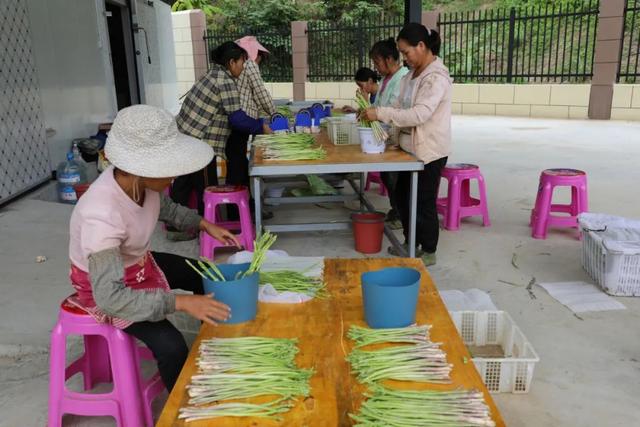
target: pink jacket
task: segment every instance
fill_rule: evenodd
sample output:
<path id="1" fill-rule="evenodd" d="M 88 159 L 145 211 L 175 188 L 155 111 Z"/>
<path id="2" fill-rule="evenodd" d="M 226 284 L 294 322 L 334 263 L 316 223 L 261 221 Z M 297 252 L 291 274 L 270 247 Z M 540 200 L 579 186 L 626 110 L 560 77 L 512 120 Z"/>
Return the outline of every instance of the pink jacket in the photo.
<path id="1" fill-rule="evenodd" d="M 449 75 L 449 71 L 440 58 L 436 58 L 417 78 L 412 100 L 412 109 L 400 109 L 400 103 L 410 80 L 413 76 L 413 72 L 409 72 L 402 80 L 400 88 L 400 95 L 394 107 L 380 107 L 376 109 L 379 120 L 385 123 L 392 124 L 396 128 L 411 128 L 413 151 L 418 159 L 426 164 L 450 155 L 451 149 L 451 114 L 452 80 Z"/>

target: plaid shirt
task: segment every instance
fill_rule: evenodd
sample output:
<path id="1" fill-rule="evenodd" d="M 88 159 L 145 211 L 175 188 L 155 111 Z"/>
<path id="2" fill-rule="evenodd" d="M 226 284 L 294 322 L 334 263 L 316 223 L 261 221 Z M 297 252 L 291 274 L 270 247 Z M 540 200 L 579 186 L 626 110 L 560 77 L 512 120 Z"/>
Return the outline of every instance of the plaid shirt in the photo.
<path id="1" fill-rule="evenodd" d="M 209 72 L 202 77 L 187 93 L 176 120 L 178 127 L 181 132 L 206 142 L 214 149 L 215 155 L 226 159 L 225 154 L 225 148 L 226 142 L 231 132 L 229 121 L 229 115 L 236 111 L 241 109 L 240 100 L 236 82 L 227 71 L 214 64 Z"/>
<path id="2" fill-rule="evenodd" d="M 244 69 L 239 78 L 238 82 L 238 86 L 240 94 L 240 102 L 243 110 L 252 118 L 257 119 L 265 115 L 270 116 L 276 112 L 276 109 L 272 99 L 263 82 L 258 65 L 253 60 L 247 60 L 244 64 Z"/>

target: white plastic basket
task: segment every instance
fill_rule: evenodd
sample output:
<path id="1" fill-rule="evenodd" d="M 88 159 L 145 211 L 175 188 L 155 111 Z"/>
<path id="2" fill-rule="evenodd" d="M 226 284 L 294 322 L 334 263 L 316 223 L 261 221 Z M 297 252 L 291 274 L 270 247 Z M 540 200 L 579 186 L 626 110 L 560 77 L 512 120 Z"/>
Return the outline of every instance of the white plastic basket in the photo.
<path id="1" fill-rule="evenodd" d="M 582 214 L 579 218 L 579 222 L 582 233 L 582 265 L 585 270 L 604 291 L 611 295 L 618 296 L 640 296 L 640 241 L 628 241 L 616 242 L 605 239 L 607 230 L 640 230 L 640 221 L 608 215 L 596 214 Z"/>
<path id="2" fill-rule="evenodd" d="M 338 145 L 343 145 L 358 144 L 360 143 L 357 126 L 357 122 L 351 119 L 339 117 L 334 118 L 327 118 L 327 130 L 329 137 L 333 144 Z"/>
<path id="3" fill-rule="evenodd" d="M 499 346 L 504 357 L 471 356 L 473 361 L 481 376 L 488 390 L 493 393 L 529 393 L 535 366 L 540 359 L 532 346 L 507 312 L 501 311 L 455 311 L 450 313 L 453 320 L 466 346 Z"/>

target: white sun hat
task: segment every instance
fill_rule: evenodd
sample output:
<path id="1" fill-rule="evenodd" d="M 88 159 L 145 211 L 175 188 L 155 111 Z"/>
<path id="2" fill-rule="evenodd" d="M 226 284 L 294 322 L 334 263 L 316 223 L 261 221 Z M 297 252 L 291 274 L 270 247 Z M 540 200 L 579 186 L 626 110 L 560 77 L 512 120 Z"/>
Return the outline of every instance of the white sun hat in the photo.
<path id="1" fill-rule="evenodd" d="M 204 168 L 212 161 L 214 154 L 213 149 L 207 144 L 197 139 L 179 132 L 175 118 L 167 110 L 147 105 L 136 105 L 122 109 L 118 112 L 108 136 L 105 147 L 105 155 L 111 164 L 126 172 L 137 176 L 149 178 L 164 178 L 175 177 L 192 173 Z"/>

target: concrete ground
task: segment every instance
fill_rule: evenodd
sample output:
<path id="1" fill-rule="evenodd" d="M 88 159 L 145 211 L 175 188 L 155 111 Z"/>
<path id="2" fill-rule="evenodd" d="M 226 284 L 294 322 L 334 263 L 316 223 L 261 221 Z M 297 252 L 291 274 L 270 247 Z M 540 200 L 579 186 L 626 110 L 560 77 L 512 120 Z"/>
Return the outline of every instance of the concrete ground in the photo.
<path id="1" fill-rule="evenodd" d="M 640 218 L 637 184 L 640 180 L 640 123 L 542 120 L 466 116 L 453 118 L 454 153 L 449 161 L 479 163 L 487 183 L 492 227 L 481 228 L 479 218 L 465 221 L 460 232 L 442 231 L 437 265 L 429 269 L 439 289 L 479 288 L 489 292 L 498 308 L 508 311 L 540 355 L 529 394 L 499 394 L 494 397 L 508 425 L 525 427 L 622 426 L 637 425 L 640 418 L 638 399 L 640 376 L 640 299 L 618 298 L 628 310 L 575 315 L 535 285 L 529 293 L 525 286 L 534 278 L 539 282 L 590 280 L 580 266 L 580 243 L 571 232 L 553 231 L 546 240 L 532 240 L 526 223 L 536 194 L 538 174 L 543 169 L 553 167 L 575 167 L 589 172 L 590 211 Z M 59 301 L 69 294 L 67 249 L 69 206 L 47 201 L 47 188 L 0 209 L 0 367 L 0 426 L 41 426 L 46 424 L 47 380 L 47 346 Z M 350 232 L 282 234 L 275 246 L 295 254 L 341 257 L 362 257 L 354 250 Z M 342 218 L 348 211 L 343 207 L 275 208 L 276 219 L 290 216 L 302 220 L 331 217 Z M 195 243 L 168 243 L 159 231 L 152 242 L 155 249 L 195 256 Z M 65 418 L 65 426 L 111 425 L 108 419 Z M 380 208 L 386 207 L 384 198 L 372 196 Z M 35 263 L 36 256 L 47 256 L 45 263 Z M 74 341 L 71 352 L 80 351 Z"/>

